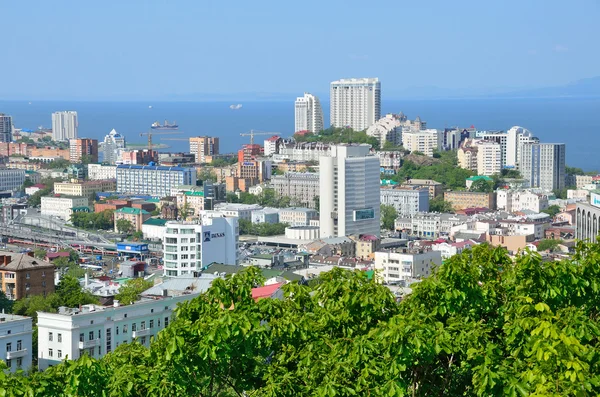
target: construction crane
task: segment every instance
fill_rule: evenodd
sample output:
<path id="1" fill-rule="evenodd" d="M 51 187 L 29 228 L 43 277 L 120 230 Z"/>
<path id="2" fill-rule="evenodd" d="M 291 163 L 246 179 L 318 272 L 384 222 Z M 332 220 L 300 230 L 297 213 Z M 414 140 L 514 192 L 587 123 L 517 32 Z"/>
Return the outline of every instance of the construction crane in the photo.
<path id="1" fill-rule="evenodd" d="M 250 144 L 253 145 L 254 143 L 254 136 L 257 135 L 277 135 L 280 133 L 274 132 L 266 132 L 254 130 L 250 130 L 250 132 L 248 133 L 241 133 L 240 136 L 250 136 Z"/>
<path id="2" fill-rule="evenodd" d="M 166 135 L 179 134 L 183 133 L 179 131 L 175 131 L 155 132 L 151 130 L 149 131 L 140 133 L 140 136 L 147 135 L 148 137 L 148 150 L 152 150 L 152 136 L 155 135 Z"/>

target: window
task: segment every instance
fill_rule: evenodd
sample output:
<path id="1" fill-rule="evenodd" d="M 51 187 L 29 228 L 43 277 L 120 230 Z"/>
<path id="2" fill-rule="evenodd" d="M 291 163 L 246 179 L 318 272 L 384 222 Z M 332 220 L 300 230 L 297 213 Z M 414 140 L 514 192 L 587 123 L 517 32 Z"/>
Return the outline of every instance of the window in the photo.
<path id="1" fill-rule="evenodd" d="M 53 357 L 53 350 L 51 347 L 48 351 L 48 355 L 49 357 Z"/>
<path id="2" fill-rule="evenodd" d="M 63 334 L 59 333 L 57 335 L 57 340 L 59 343 L 62 342 L 62 335 Z"/>
<path id="3" fill-rule="evenodd" d="M 62 350 L 57 350 L 57 358 L 62 358 Z"/>
<path id="4" fill-rule="evenodd" d="M 101 330 L 98 330 L 98 339 L 102 338 L 101 337 Z"/>
<path id="5" fill-rule="evenodd" d="M 116 333 L 116 335 L 119 335 L 119 326 L 117 326 L 115 327 Z"/>
<path id="6" fill-rule="evenodd" d="M 161 325 L 161 321 L 162 320 L 158 319 L 158 323 L 157 324 L 159 328 Z"/>
<path id="7" fill-rule="evenodd" d="M 145 321 L 141 321 L 140 328 L 142 330 L 146 329 L 146 323 Z"/>
<path id="8" fill-rule="evenodd" d="M 98 346 L 98 355 L 101 355 L 101 346 Z"/>
<path id="9" fill-rule="evenodd" d="M 92 331 L 90 331 L 88 337 L 89 340 L 93 340 L 94 338 L 94 332 Z"/>
<path id="10" fill-rule="evenodd" d="M 6 360 L 5 361 L 5 362 L 8 368 L 11 369 L 12 367 L 12 360 L 8 359 Z"/>
<path id="11" fill-rule="evenodd" d="M 132 323 L 132 326 L 131 327 L 132 331 L 136 331 L 137 330 L 136 323 Z"/>
<path id="12" fill-rule="evenodd" d="M 6 352 L 11 352 L 12 350 L 12 343 L 8 342 L 10 343 L 6 343 Z"/>
<path id="13" fill-rule="evenodd" d="M 170 318 L 166 317 L 164 319 L 164 326 L 167 327 L 169 323 L 169 319 Z"/>
<path id="14" fill-rule="evenodd" d="M 146 337 L 141 337 L 141 344 L 145 345 L 146 343 Z"/>
<path id="15" fill-rule="evenodd" d="M 48 339 L 49 341 L 53 341 L 53 334 L 54 333 L 50 332 L 48 334 Z"/>
<path id="16" fill-rule="evenodd" d="M 128 331 L 128 325 L 126 324 L 124 325 L 123 326 L 123 334 L 126 334 Z"/>
<path id="17" fill-rule="evenodd" d="M 42 271 L 42 277 L 45 277 L 46 276 L 45 271 Z"/>
<path id="18" fill-rule="evenodd" d="M 154 320 L 149 320 L 149 327 L 151 330 L 154 326 Z"/>
<path id="19" fill-rule="evenodd" d="M 16 350 L 18 351 L 22 350 L 22 340 L 18 340 L 17 343 L 17 348 Z"/>
<path id="20" fill-rule="evenodd" d="M 88 350 L 90 356 L 93 357 L 94 355 L 94 349 L 93 347 Z"/>
<path id="21" fill-rule="evenodd" d="M 26 279 L 30 279 L 30 273 L 26 273 Z"/>
<path id="22" fill-rule="evenodd" d="M 80 333 L 79 340 L 80 342 L 84 342 L 84 333 Z"/>
<path id="23" fill-rule="evenodd" d="M 106 331 L 106 349 L 107 353 L 111 352 L 112 348 L 112 343 L 111 330 L 109 327 Z"/>
<path id="24" fill-rule="evenodd" d="M 21 368 L 22 366 L 22 358 L 20 357 L 18 358 L 17 359 L 17 368 Z"/>
<path id="25" fill-rule="evenodd" d="M 42 287 L 46 287 L 46 281 L 42 281 Z"/>

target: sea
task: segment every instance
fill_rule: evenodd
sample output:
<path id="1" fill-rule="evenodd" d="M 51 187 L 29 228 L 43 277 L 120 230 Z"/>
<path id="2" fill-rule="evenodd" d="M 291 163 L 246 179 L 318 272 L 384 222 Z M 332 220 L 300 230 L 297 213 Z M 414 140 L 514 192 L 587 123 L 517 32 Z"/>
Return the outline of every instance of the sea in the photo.
<path id="1" fill-rule="evenodd" d="M 188 137 L 201 135 L 216 136 L 220 137 L 220 149 L 223 153 L 236 151 L 241 145 L 249 142 L 249 136 L 239 136 L 252 130 L 276 134 L 287 137 L 292 135 L 294 128 L 294 101 L 264 101 L 244 102 L 239 110 L 230 109 L 231 102 L 162 102 L 152 101 L 140 102 L 46 101 L 0 101 L 0 112 L 11 115 L 16 128 L 36 130 L 39 126 L 51 128 L 51 114 L 56 111 L 73 110 L 78 111 L 79 125 L 79 136 L 101 140 L 113 129 L 123 134 L 129 143 L 145 143 L 148 137 L 139 133 L 149 132 L 152 122 L 175 122 L 180 126 L 177 134 L 153 134 L 153 142 L 169 145 L 161 151 L 179 152 L 189 151 Z M 600 170 L 600 98 L 487 98 L 481 99 L 399 100 L 382 100 L 382 114 L 404 112 L 411 120 L 417 116 L 426 121 L 428 128 L 463 127 L 475 126 L 478 130 L 507 130 L 516 124 L 528 129 L 543 142 L 566 144 L 567 165 L 582 168 L 587 171 Z M 325 123 L 329 120 L 329 103 L 322 102 Z M 270 135 L 256 135 L 255 142 L 261 142 Z"/>

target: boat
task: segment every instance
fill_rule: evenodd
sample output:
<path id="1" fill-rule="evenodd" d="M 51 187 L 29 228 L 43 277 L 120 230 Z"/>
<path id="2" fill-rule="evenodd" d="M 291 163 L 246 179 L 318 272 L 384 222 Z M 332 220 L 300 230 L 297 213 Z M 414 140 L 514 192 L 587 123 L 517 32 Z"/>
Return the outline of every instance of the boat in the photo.
<path id="1" fill-rule="evenodd" d="M 234 110 L 238 110 L 238 109 L 242 108 L 243 105 L 241 104 L 232 104 L 231 106 L 230 104 L 230 109 Z"/>
<path id="2" fill-rule="evenodd" d="M 165 123 L 161 125 L 158 121 L 157 121 L 153 123 L 152 122 L 151 129 L 164 130 L 174 130 L 178 129 L 178 125 L 174 121 L 173 124 L 169 124 L 166 119 L 165 122 Z"/>

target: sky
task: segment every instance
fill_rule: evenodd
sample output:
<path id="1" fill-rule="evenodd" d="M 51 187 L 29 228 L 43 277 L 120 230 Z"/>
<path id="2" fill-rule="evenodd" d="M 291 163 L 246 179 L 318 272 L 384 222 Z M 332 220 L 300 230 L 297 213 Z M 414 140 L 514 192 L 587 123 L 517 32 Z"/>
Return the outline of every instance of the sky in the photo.
<path id="1" fill-rule="evenodd" d="M 389 1 L 319 0 L 286 1 L 278 0 L 126 0 L 13 0 L 0 1 L 2 57 L 0 64 L 0 99 L 175 99 L 231 97 L 244 93 L 264 95 L 297 94 L 304 92 L 327 93 L 330 81 L 348 77 L 379 77 L 387 97 L 400 97 L 413 91 L 440 88 L 449 92 L 464 93 L 555 86 L 600 74 L 599 28 L 600 2 L 596 0 L 561 1 L 547 0 L 460 1 L 394 0 Z"/>

